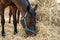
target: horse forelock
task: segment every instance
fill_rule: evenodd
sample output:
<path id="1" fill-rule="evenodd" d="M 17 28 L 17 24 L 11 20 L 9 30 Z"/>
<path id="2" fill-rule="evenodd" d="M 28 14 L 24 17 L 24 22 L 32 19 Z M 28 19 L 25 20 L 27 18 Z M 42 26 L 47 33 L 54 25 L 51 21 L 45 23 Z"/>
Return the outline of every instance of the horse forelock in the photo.
<path id="1" fill-rule="evenodd" d="M 31 17 L 35 17 L 36 14 L 33 8 L 30 8 L 29 12 L 30 12 Z"/>

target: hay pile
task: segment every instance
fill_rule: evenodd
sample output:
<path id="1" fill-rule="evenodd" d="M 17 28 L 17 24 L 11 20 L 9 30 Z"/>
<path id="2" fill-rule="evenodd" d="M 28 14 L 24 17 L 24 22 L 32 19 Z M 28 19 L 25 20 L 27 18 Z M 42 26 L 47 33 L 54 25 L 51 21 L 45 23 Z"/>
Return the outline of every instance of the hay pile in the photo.
<path id="1" fill-rule="evenodd" d="M 60 7 L 59 9 L 60 5 L 60 4 L 57 3 L 57 0 L 35 0 L 34 5 L 32 4 L 34 3 L 31 3 L 32 5 L 33 6 L 37 4 L 38 4 L 38 7 L 36 12 L 37 12 L 36 18 L 37 20 L 37 25 L 36 23 L 37 29 L 40 31 L 38 32 L 41 38 L 44 39 L 45 38 L 47 40 L 60 40 L 60 36 L 59 38 L 60 34 L 60 30 L 59 32 L 60 26 Z M 38 35 L 38 34 L 37 33 L 37 35 Z"/>
<path id="2" fill-rule="evenodd" d="M 33 37 L 30 36 L 30 37 L 25 38 L 24 36 L 25 34 L 23 29 L 21 25 L 19 23 L 18 26 L 18 30 L 19 30 L 18 34 L 14 35 L 13 34 L 13 24 L 9 24 L 8 26 L 8 23 L 6 24 L 5 25 L 6 30 L 5 28 L 6 32 L 6 37 L 5 38 L 1 37 L 1 34 L 0 35 L 0 40 L 60 40 L 60 29 L 59 31 L 60 27 L 60 13 L 59 15 L 60 11 L 60 10 L 59 6 L 60 8 L 59 4 L 57 4 L 55 0 L 30 0 L 30 2 L 33 7 L 37 4 L 38 4 L 38 7 L 36 11 L 37 13 L 36 18 L 37 24 L 36 22 L 36 27 L 38 31 L 37 35 Z M 1 29 L 1 26 L 0 28 Z M 1 30 L 0 31 L 1 32 Z"/>

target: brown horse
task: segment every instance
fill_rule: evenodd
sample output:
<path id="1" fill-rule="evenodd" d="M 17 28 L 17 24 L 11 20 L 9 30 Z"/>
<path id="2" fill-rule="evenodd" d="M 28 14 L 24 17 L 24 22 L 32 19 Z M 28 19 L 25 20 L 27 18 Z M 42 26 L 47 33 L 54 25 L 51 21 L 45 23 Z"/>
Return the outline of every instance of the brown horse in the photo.
<path id="1" fill-rule="evenodd" d="M 13 6 L 11 6 L 13 5 L 9 6 L 9 23 L 11 23 L 11 17 L 13 14 Z M 17 23 L 19 23 L 19 21 L 20 11 L 18 10 L 19 11 L 16 10 L 18 18 L 17 16 Z"/>
<path id="2" fill-rule="evenodd" d="M 21 11 L 23 20 L 21 20 L 21 23 L 25 29 L 26 33 L 26 34 L 30 35 L 34 34 L 36 30 L 36 25 L 35 27 L 36 21 L 35 16 L 36 18 L 36 14 L 35 10 L 37 9 L 37 5 L 36 4 L 35 8 L 32 8 L 28 0 L 21 0 L 15 1 L 17 0 L 12 0 L 16 5 L 19 10 Z"/>
<path id="3" fill-rule="evenodd" d="M 35 34 L 36 28 L 35 24 L 36 24 L 36 19 L 35 18 L 36 17 L 36 13 L 35 11 L 37 7 L 37 5 L 35 6 L 35 8 L 32 8 L 28 0 L 0 0 L 1 25 L 2 24 L 2 36 L 4 36 L 5 35 L 5 31 L 4 30 L 5 19 L 4 19 L 4 10 L 6 6 L 12 5 L 13 6 L 13 8 L 15 11 L 13 11 L 13 24 L 14 24 L 14 34 L 16 34 L 17 32 L 16 10 L 17 10 L 17 8 L 18 8 L 19 11 L 22 13 L 22 20 L 21 20 L 21 23 L 23 25 L 23 27 L 25 29 L 26 34 L 30 35 Z M 15 7 L 15 6 L 17 6 Z M 16 8 L 16 7 L 18 7 Z M 14 4 L 14 5 L 13 4 Z"/>

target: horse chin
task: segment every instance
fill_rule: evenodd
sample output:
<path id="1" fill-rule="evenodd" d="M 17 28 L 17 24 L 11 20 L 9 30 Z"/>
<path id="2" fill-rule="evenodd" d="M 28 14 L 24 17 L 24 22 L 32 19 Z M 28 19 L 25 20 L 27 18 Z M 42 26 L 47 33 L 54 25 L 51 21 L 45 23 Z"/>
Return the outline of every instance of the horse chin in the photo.
<path id="1" fill-rule="evenodd" d="M 25 30 L 26 34 L 26 36 L 36 36 L 36 33 L 28 32 L 30 31 Z"/>
<path id="2" fill-rule="evenodd" d="M 31 25 L 30 27 L 30 24 L 28 28 L 32 31 L 28 31 L 28 34 L 31 35 L 35 34 L 36 33 L 32 32 L 33 30 L 36 31 L 35 25 Z"/>

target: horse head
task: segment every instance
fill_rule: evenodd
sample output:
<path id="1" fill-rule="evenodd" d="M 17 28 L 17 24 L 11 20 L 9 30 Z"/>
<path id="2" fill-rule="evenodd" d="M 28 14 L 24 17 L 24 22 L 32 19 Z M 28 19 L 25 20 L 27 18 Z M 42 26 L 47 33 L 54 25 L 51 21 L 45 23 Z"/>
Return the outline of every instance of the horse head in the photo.
<path id="1" fill-rule="evenodd" d="M 30 7 L 30 4 L 27 9 L 28 9 L 28 14 L 26 18 L 28 22 L 27 23 L 27 27 L 28 27 L 30 32 L 35 33 L 36 31 L 36 10 L 38 5 L 34 5 L 36 6 L 34 8 Z M 30 34 L 30 33 L 29 32 L 29 34 Z"/>

